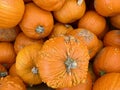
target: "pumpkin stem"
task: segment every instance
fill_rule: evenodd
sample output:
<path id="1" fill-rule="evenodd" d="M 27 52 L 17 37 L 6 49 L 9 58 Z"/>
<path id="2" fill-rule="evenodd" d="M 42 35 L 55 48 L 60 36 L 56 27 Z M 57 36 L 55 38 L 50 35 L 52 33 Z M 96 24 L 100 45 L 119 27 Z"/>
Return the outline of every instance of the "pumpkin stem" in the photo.
<path id="1" fill-rule="evenodd" d="M 37 67 L 33 67 L 32 70 L 33 75 L 34 74 L 38 74 L 38 68 Z"/>
<path id="2" fill-rule="evenodd" d="M 65 60 L 65 65 L 68 73 L 70 73 L 70 70 L 76 68 L 77 66 L 77 65 L 76 61 L 69 57 L 68 57 L 66 61 Z"/>
<path id="3" fill-rule="evenodd" d="M 4 77 L 8 75 L 8 73 L 6 72 L 0 72 L 0 77 Z"/>
<path id="4" fill-rule="evenodd" d="M 83 0 L 78 0 L 77 4 L 80 5 L 82 4 Z"/>
<path id="5" fill-rule="evenodd" d="M 107 73 L 105 71 L 101 71 L 100 70 L 99 75 L 102 76 Z"/>
<path id="6" fill-rule="evenodd" d="M 37 26 L 36 31 L 38 33 L 43 33 L 44 31 L 44 27 L 40 26 Z"/>

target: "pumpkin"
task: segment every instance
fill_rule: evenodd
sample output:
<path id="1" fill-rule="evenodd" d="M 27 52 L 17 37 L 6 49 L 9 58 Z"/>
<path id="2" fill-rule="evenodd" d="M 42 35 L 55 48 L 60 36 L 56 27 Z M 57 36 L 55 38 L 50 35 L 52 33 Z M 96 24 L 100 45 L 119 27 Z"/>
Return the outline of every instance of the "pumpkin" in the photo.
<path id="1" fill-rule="evenodd" d="M 53 17 L 51 12 L 47 11 L 44 10 L 38 7 L 33 3 L 31 2 L 32 3 L 27 3 L 25 6 L 26 9 L 24 14 L 23 17 L 23 18 L 19 24 L 19 25 L 21 29 L 24 33 L 25 35 L 31 38 L 35 39 L 39 39 L 44 38 L 48 36 L 52 30 L 54 22 Z"/>
<path id="2" fill-rule="evenodd" d="M 0 41 L 14 41 L 19 33 L 20 31 L 20 29 L 17 25 L 16 27 L 7 29 L 4 29 L 0 28 Z"/>
<path id="3" fill-rule="evenodd" d="M 7 28 L 11 28 L 16 26 L 20 21 L 21 20 L 24 13 L 24 10 L 25 8 L 23 0 L 0 0 L 0 28 L 4 28 L 3 29 Z"/>
<path id="4" fill-rule="evenodd" d="M 14 49 L 13 44 L 9 42 L 0 42 L 0 63 L 5 66 L 8 67 L 15 62 L 15 59 L 16 55 Z"/>
<path id="5" fill-rule="evenodd" d="M 96 74 L 96 75 L 100 76 L 106 73 L 115 72 L 120 72 L 120 48 L 109 46 L 107 46 L 103 48 L 96 56 L 93 63 L 93 67 L 94 71 Z"/>
<path id="6" fill-rule="evenodd" d="M 112 16 L 116 15 L 120 13 L 120 5 L 119 7 L 120 3 L 120 0 L 94 0 L 94 6 L 96 11 L 101 15 L 106 17 L 111 16 Z"/>
<path id="7" fill-rule="evenodd" d="M 38 59 L 36 59 L 38 56 L 38 51 L 41 49 L 42 45 L 40 44 L 34 44 L 27 46 L 20 51 L 19 52 L 17 55 L 16 60 L 15 66 L 16 68 L 17 75 L 21 78 L 22 78 L 23 81 L 27 84 L 31 86 L 33 85 L 40 84 L 42 82 L 39 74 L 40 74 L 38 71 L 38 69 L 35 63 L 35 61 Z"/>
<path id="8" fill-rule="evenodd" d="M 36 64 L 40 73 L 41 78 L 44 83 L 45 83 L 50 87 L 55 88 L 59 88 L 72 87 L 84 82 L 86 82 L 85 81 L 87 77 L 88 65 L 90 57 L 89 56 L 87 46 L 78 39 L 75 38 L 71 36 L 58 36 L 60 37 L 55 37 L 50 39 L 45 42 L 43 46 L 39 52 L 39 54 L 36 61 Z"/>
<path id="9" fill-rule="evenodd" d="M 120 84 L 120 73 L 109 73 L 102 76 L 103 77 L 98 78 L 98 80 L 94 83 L 93 88 L 92 90 L 119 90 L 120 86 L 119 82 Z"/>
<path id="10" fill-rule="evenodd" d="M 55 90 L 92 90 L 92 79 L 90 73 L 88 73 L 87 76 L 87 78 L 85 82 L 76 86 L 69 88 L 61 88 Z"/>
<path id="11" fill-rule="evenodd" d="M 86 12 L 82 18 L 78 21 L 78 27 L 81 28 L 85 28 L 89 30 L 94 33 L 94 34 L 98 36 L 103 32 L 104 32 L 104 31 L 106 27 L 106 21 L 104 17 L 99 15 L 98 13 L 92 10 L 88 11 L 86 11 Z"/>
<path id="12" fill-rule="evenodd" d="M 79 19 L 84 15 L 86 9 L 86 5 L 84 0 L 66 0 L 64 6 L 60 9 L 56 11 L 53 12 L 53 14 L 56 20 L 62 23 L 70 23 L 74 22 Z"/>
<path id="13" fill-rule="evenodd" d="M 57 22 L 57 24 L 56 22 L 51 33 L 49 36 L 49 38 L 53 38 L 53 37 L 65 35 L 72 30 L 73 30 L 73 27 L 70 25 L 69 24 L 65 24 Z"/>
<path id="14" fill-rule="evenodd" d="M 15 76 L 14 77 L 9 75 L 9 76 L 4 77 L 6 78 L 1 78 L 0 83 L 0 90 L 27 90 L 26 86 L 25 85 L 21 79 L 19 77 Z"/>
<path id="15" fill-rule="evenodd" d="M 18 76 L 16 70 L 15 63 L 13 63 L 11 67 L 9 69 L 9 75 L 14 76 Z"/>
<path id="16" fill-rule="evenodd" d="M 64 6 L 65 0 L 33 0 L 34 3 L 41 8 L 48 11 L 56 11 L 60 9 L 61 7 L 62 9 L 63 4 Z"/>
<path id="17" fill-rule="evenodd" d="M 0 78 L 3 77 L 7 76 L 8 74 L 7 70 L 1 63 L 0 66 Z"/>
<path id="18" fill-rule="evenodd" d="M 26 46 L 37 43 L 42 44 L 43 44 L 43 40 L 41 39 L 38 40 L 27 37 L 22 31 L 21 34 L 20 32 L 16 38 L 15 42 L 14 43 L 14 48 L 16 53 L 17 53 L 23 48 Z"/>
<path id="19" fill-rule="evenodd" d="M 115 46 L 120 48 L 120 30 L 110 30 L 110 31 L 106 33 L 103 39 L 104 46 Z"/>
<path id="20" fill-rule="evenodd" d="M 119 29 L 120 29 L 120 14 L 110 17 L 110 23 L 115 27 Z"/>
<path id="21" fill-rule="evenodd" d="M 76 29 L 75 29 L 67 33 L 69 34 L 66 35 L 71 35 L 77 38 L 78 38 L 85 43 L 89 51 L 90 56 L 91 58 L 95 56 L 92 54 L 94 51 L 94 49 L 98 47 L 99 40 L 95 34 L 88 30 L 83 28 L 78 28 Z"/>

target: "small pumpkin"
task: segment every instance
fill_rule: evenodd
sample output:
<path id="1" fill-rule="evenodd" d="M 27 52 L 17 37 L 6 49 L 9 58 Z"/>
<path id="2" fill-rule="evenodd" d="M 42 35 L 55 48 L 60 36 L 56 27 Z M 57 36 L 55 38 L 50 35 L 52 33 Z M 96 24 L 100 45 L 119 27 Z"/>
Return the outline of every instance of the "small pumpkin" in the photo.
<path id="1" fill-rule="evenodd" d="M 106 17 L 111 16 L 112 16 L 116 15 L 120 13 L 120 7 L 119 3 L 120 5 L 120 0 L 94 0 L 94 6 L 96 11 L 101 15 Z"/>
<path id="2" fill-rule="evenodd" d="M 59 88 L 72 87 L 84 82 L 85 81 L 87 77 L 88 65 L 90 57 L 89 56 L 87 46 L 78 39 L 75 38 L 71 36 L 58 36 L 60 37 L 55 37 L 50 39 L 45 42 L 43 46 L 39 52 L 39 54 L 37 58 L 36 64 L 40 73 L 41 78 L 44 83 L 45 83 L 50 87 L 55 88 Z"/>
<path id="3" fill-rule="evenodd" d="M 109 46 L 107 46 L 103 48 L 96 56 L 93 63 L 93 67 L 94 71 L 96 74 L 96 75 L 100 76 L 106 73 L 116 72 L 120 72 L 120 48 Z"/>
<path id="4" fill-rule="evenodd" d="M 0 28 L 4 28 L 3 29 L 7 28 L 11 28 L 16 26 L 20 21 L 21 20 L 24 13 L 24 10 L 25 8 L 23 0 L 0 0 Z"/>
<path id="5" fill-rule="evenodd" d="M 22 49 L 26 46 L 37 43 L 42 44 L 43 44 L 43 40 L 41 39 L 38 40 L 27 37 L 22 31 L 21 34 L 20 32 L 16 38 L 15 42 L 14 43 L 14 47 L 16 54 Z"/>
<path id="6" fill-rule="evenodd" d="M 1 64 L 0 65 L 0 78 L 4 77 L 8 75 L 7 69 Z"/>
<path id="7" fill-rule="evenodd" d="M 85 28 L 89 30 L 94 33 L 94 34 L 98 36 L 102 34 L 100 33 L 103 33 L 106 27 L 106 21 L 104 17 L 99 15 L 98 13 L 92 10 L 88 11 L 84 14 L 84 15 L 78 22 L 78 27 L 81 28 Z"/>
<path id="8" fill-rule="evenodd" d="M 9 42 L 0 42 L 0 63 L 5 66 L 8 67 L 15 62 L 16 53 L 15 55 L 15 53 L 13 44 Z"/>
<path id="9" fill-rule="evenodd" d="M 72 31 L 68 32 L 68 34 L 67 35 L 71 35 L 73 36 L 80 39 L 81 41 L 83 41 L 87 47 L 89 51 L 90 57 L 93 58 L 95 54 L 93 54 L 93 52 L 96 53 L 95 49 L 98 47 L 99 40 L 95 34 L 88 30 L 83 28 L 77 28 L 77 29 L 72 30 Z M 95 51 L 95 52 L 94 51 Z"/>
<path id="10" fill-rule="evenodd" d="M 0 41 L 14 41 L 19 33 L 20 32 L 20 28 L 17 26 L 12 28 L 6 29 L 2 29 L 1 27 L 0 32 Z"/>
<path id="11" fill-rule="evenodd" d="M 71 25 L 67 24 L 65 24 L 57 22 L 56 24 L 55 22 L 55 24 L 52 31 L 49 36 L 49 38 L 53 38 L 53 37 L 65 35 L 72 30 L 73 30 L 73 27 Z"/>
<path id="12" fill-rule="evenodd" d="M 115 27 L 119 29 L 120 29 L 120 14 L 110 17 L 110 23 Z"/>
<path id="13" fill-rule="evenodd" d="M 18 76 L 16 71 L 16 67 L 14 62 L 9 69 L 9 75 L 14 76 Z"/>
<path id="14" fill-rule="evenodd" d="M 9 75 L 10 76 L 7 76 L 3 78 L 0 79 L 0 90 L 27 90 L 26 86 L 25 85 L 21 79 L 19 77 L 15 76 L 14 77 Z"/>
<path id="15" fill-rule="evenodd" d="M 79 19 L 84 15 L 86 9 L 86 5 L 84 0 L 66 0 L 64 6 L 60 9 L 56 11 L 53 12 L 53 14 L 56 20 L 62 23 L 70 23 L 74 22 Z"/>
<path id="16" fill-rule="evenodd" d="M 20 51 L 17 55 L 16 59 L 16 63 L 15 65 L 17 74 L 21 79 L 22 77 L 22 80 L 26 83 L 31 86 L 33 85 L 40 84 L 42 82 L 39 74 L 40 74 L 38 71 L 38 69 L 35 62 L 37 59 L 36 59 L 38 56 L 38 51 L 41 49 L 42 45 L 40 44 L 34 44 L 27 46 Z"/>
<path id="17" fill-rule="evenodd" d="M 90 73 L 88 73 L 87 76 L 87 78 L 85 82 L 76 86 L 69 88 L 65 87 L 67 88 L 60 88 L 55 90 L 92 90 L 92 78 Z"/>
<path id="18" fill-rule="evenodd" d="M 34 3 L 41 8 L 48 11 L 56 11 L 60 9 L 61 7 L 62 9 L 63 4 L 64 6 L 65 0 L 33 0 Z"/>
<path id="19" fill-rule="evenodd" d="M 93 89 L 91 90 L 119 90 L 120 86 L 119 82 L 120 84 L 120 73 L 109 73 L 102 76 L 103 77 L 98 78 L 98 81 L 97 79 L 93 86 Z"/>
<path id="20" fill-rule="evenodd" d="M 120 30 L 110 30 L 110 31 L 106 33 L 103 39 L 104 46 L 112 46 L 119 47 L 120 49 Z"/>
<path id="21" fill-rule="evenodd" d="M 19 24 L 19 25 L 21 29 L 24 33 L 25 35 L 31 38 L 35 39 L 39 39 L 44 38 L 48 36 L 52 30 L 54 22 L 53 17 L 51 12 L 47 11 L 44 10 L 40 8 L 33 3 L 31 2 L 32 3 L 27 3 L 25 6 L 26 9 L 24 14 L 23 17 L 23 18 Z"/>

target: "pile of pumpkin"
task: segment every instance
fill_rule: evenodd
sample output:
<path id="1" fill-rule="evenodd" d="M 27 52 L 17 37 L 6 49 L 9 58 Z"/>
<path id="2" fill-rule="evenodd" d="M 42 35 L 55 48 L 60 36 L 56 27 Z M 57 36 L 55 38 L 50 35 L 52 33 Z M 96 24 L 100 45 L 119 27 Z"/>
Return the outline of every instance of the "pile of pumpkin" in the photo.
<path id="1" fill-rule="evenodd" d="M 41 83 L 45 83 L 49 87 L 55 90 L 118 90 L 120 87 L 120 4 L 120 0 L 0 0 L 0 90 L 27 90 L 27 87 L 30 86 L 40 85 Z"/>

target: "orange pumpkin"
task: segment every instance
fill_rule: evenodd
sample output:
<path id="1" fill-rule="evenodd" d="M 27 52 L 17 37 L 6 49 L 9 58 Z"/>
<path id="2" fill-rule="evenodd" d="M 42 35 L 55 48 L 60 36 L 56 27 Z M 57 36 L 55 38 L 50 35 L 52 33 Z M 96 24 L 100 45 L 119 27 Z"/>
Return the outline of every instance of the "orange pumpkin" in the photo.
<path id="1" fill-rule="evenodd" d="M 12 65 L 9 69 L 9 75 L 14 76 L 18 76 L 16 70 L 16 68 L 15 63 L 13 64 Z"/>
<path id="2" fill-rule="evenodd" d="M 120 0 L 94 0 L 94 5 L 95 9 L 100 15 L 108 17 L 108 16 L 112 16 L 116 15 L 120 13 Z"/>
<path id="3" fill-rule="evenodd" d="M 31 38 L 36 39 L 40 39 L 48 36 L 52 30 L 54 22 L 53 18 L 52 13 L 44 10 L 38 7 L 33 3 L 27 3 L 25 6 L 26 9 L 22 20 L 21 19 L 20 25 L 19 23 L 21 29 L 24 33 L 25 35 Z"/>
<path id="4" fill-rule="evenodd" d="M 91 90 L 119 90 L 120 88 L 120 83 L 119 85 L 120 81 L 120 73 L 109 73 L 107 74 L 106 74 L 103 76 L 99 78 L 98 79 L 95 83 L 94 82 L 93 89 Z"/>
<path id="5" fill-rule="evenodd" d="M 2 29 L 1 27 L 0 32 L 0 41 L 14 41 L 19 33 L 20 31 L 20 29 L 17 25 L 16 27 L 7 29 Z"/>
<path id="6" fill-rule="evenodd" d="M 115 46 L 120 48 L 120 30 L 110 30 L 110 31 L 106 33 L 103 39 L 103 42 L 105 46 Z"/>
<path id="7" fill-rule="evenodd" d="M 106 46 L 108 47 L 105 47 L 99 52 L 95 58 L 93 65 L 94 72 L 98 75 L 100 76 L 104 74 L 105 73 L 116 72 L 120 72 L 120 48 L 110 46 Z"/>
<path id="8" fill-rule="evenodd" d="M 81 28 L 85 28 L 89 30 L 94 33 L 94 34 L 98 36 L 102 34 L 100 33 L 103 33 L 106 27 L 106 21 L 104 17 L 100 16 L 97 12 L 93 11 L 87 11 L 84 15 L 78 22 L 78 27 Z"/>
<path id="9" fill-rule="evenodd" d="M 14 49 L 13 44 L 9 42 L 0 42 L 0 63 L 6 66 L 7 67 L 15 62 L 15 59 L 16 55 Z"/>
<path id="10" fill-rule="evenodd" d="M 37 43 L 42 44 L 43 44 L 43 40 L 42 39 L 36 40 L 37 39 L 32 39 L 28 37 L 22 32 L 21 33 L 20 32 L 16 38 L 15 42 L 14 43 L 14 48 L 16 53 L 17 53 L 23 48 L 26 46 Z"/>
<path id="11" fill-rule="evenodd" d="M 115 27 L 119 29 L 120 29 L 120 14 L 110 17 L 110 23 Z"/>
<path id="12" fill-rule="evenodd" d="M 87 47 L 78 39 L 75 38 L 71 36 L 58 36 L 60 37 L 55 37 L 50 39 L 46 41 L 41 49 L 37 58 L 37 60 L 36 64 L 40 73 L 41 78 L 44 83 L 45 83 L 50 87 L 55 88 L 59 88 L 72 87 L 84 82 L 86 79 L 87 78 L 88 64 L 90 58 L 89 56 Z"/>
<path id="13" fill-rule="evenodd" d="M 15 65 L 17 74 L 21 79 L 22 77 L 22 80 L 26 83 L 31 86 L 33 85 L 40 84 L 42 82 L 39 74 L 40 74 L 38 71 L 38 69 L 35 63 L 37 59 L 36 59 L 38 56 L 38 51 L 41 49 L 42 45 L 40 44 L 34 44 L 27 46 L 20 51 L 17 55 L 16 59 L 16 63 Z"/>
<path id="14" fill-rule="evenodd" d="M 92 90 L 92 79 L 90 73 L 88 73 L 87 76 L 87 78 L 85 82 L 76 86 L 69 88 L 61 88 L 55 90 Z"/>
<path id="15" fill-rule="evenodd" d="M 0 66 L 0 78 L 3 77 L 7 76 L 8 74 L 7 70 L 1 63 Z"/>
<path id="16" fill-rule="evenodd" d="M 71 25 L 65 24 L 63 24 L 58 22 L 56 23 L 55 24 L 51 33 L 49 36 L 49 38 L 53 38 L 53 37 L 65 35 L 72 30 L 73 30 L 73 27 Z"/>
<path id="17" fill-rule="evenodd" d="M 64 6 L 60 9 L 56 11 L 53 12 L 53 14 L 56 20 L 63 23 L 71 23 L 81 18 L 84 14 L 86 9 L 86 5 L 84 0 L 66 0 Z"/>
<path id="18" fill-rule="evenodd" d="M 64 6 L 65 0 L 33 0 L 34 3 L 41 8 L 46 10 L 49 11 L 56 11 L 60 9 L 61 7 L 62 9 L 63 4 Z"/>
<path id="19" fill-rule="evenodd" d="M 95 54 L 93 54 L 93 53 L 98 46 L 99 40 L 95 34 L 88 30 L 83 28 L 78 28 L 76 29 L 71 31 L 66 35 L 71 35 L 78 38 L 84 42 L 87 47 L 89 51 L 90 57 L 93 58 Z M 96 53 L 96 52 L 95 51 L 95 53 Z"/>
<path id="20" fill-rule="evenodd" d="M 5 78 L 1 78 L 0 83 L 0 90 L 27 90 L 26 86 L 25 85 L 21 79 L 19 77 L 15 76 L 14 77 L 12 76 L 6 76 Z"/>
<path id="21" fill-rule="evenodd" d="M 5 28 L 3 29 L 7 28 L 11 28 L 16 26 L 20 21 L 21 20 L 24 13 L 24 10 L 25 8 L 23 0 L 0 0 L 0 28 Z"/>

